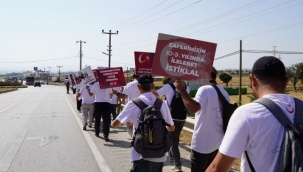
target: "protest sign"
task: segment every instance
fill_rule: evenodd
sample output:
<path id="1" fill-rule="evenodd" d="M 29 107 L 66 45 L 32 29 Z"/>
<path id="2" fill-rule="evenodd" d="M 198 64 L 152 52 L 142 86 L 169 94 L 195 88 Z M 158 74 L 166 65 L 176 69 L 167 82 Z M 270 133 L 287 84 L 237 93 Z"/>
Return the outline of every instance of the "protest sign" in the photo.
<path id="1" fill-rule="evenodd" d="M 69 78 L 71 79 L 72 84 L 74 84 L 78 89 L 81 88 L 81 87 L 91 83 L 95 81 L 96 81 L 96 79 L 92 71 L 90 66 L 87 67 L 77 72 L 69 74 Z"/>
<path id="2" fill-rule="evenodd" d="M 75 81 L 72 74 L 68 74 L 68 78 L 69 82 L 73 85 L 76 85 Z"/>
<path id="3" fill-rule="evenodd" d="M 151 74 L 152 72 L 152 66 L 154 55 L 154 53 L 148 52 L 134 52 L 135 62 L 136 69 L 136 73 L 137 75 L 146 74 Z"/>
<path id="4" fill-rule="evenodd" d="M 109 68 L 99 69 L 97 70 L 98 80 L 100 88 L 100 89 L 111 88 L 123 86 L 127 85 L 126 84 L 125 79 L 122 67 L 117 67 L 115 68 Z"/>
<path id="5" fill-rule="evenodd" d="M 92 71 L 96 79 L 97 82 L 98 80 L 97 69 L 93 69 Z"/>
<path id="6" fill-rule="evenodd" d="M 152 69 L 152 74 L 169 77 L 172 78 L 176 77 L 183 80 L 194 82 L 202 84 L 209 81 L 210 75 L 212 69 L 216 48 L 217 44 L 208 42 L 168 35 L 159 33 Z"/>

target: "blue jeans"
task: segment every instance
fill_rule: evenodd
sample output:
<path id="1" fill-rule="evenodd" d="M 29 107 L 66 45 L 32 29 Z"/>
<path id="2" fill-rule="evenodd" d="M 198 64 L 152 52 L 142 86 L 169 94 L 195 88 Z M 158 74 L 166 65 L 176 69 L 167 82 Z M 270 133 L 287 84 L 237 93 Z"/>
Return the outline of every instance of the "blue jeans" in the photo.
<path id="1" fill-rule="evenodd" d="M 180 155 L 179 146 L 179 142 L 180 134 L 185 123 L 185 121 L 183 121 L 173 120 L 175 128 L 175 130 L 171 132 L 169 132 L 169 134 L 172 140 L 172 145 L 168 153 L 170 157 L 174 159 L 174 165 L 179 167 L 180 165 L 181 167 Z"/>
<path id="2" fill-rule="evenodd" d="M 163 162 L 153 162 L 141 159 L 142 160 L 138 160 L 133 162 L 133 166 L 131 170 L 129 171 L 132 172 L 162 172 L 163 166 L 164 166 Z"/>
<path id="3" fill-rule="evenodd" d="M 115 104 L 111 104 L 111 111 L 113 119 L 114 120 L 117 116 L 116 109 L 117 105 Z"/>

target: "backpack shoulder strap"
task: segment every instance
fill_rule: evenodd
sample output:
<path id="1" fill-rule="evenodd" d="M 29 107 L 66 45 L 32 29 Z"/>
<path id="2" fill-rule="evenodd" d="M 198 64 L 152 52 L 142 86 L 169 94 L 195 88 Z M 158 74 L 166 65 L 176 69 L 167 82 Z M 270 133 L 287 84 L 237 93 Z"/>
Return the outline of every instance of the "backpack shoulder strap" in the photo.
<path id="1" fill-rule="evenodd" d="M 163 101 L 161 99 L 157 98 L 156 99 L 156 100 L 154 104 L 160 111 Z"/>
<path id="2" fill-rule="evenodd" d="M 137 98 L 136 98 L 132 100 L 135 105 L 140 108 L 141 111 L 143 111 L 147 106 L 141 99 Z"/>
<path id="3" fill-rule="evenodd" d="M 210 85 L 214 88 L 215 88 L 216 91 L 218 95 L 219 99 L 220 99 L 222 104 L 224 103 L 225 104 L 229 104 L 229 103 L 223 95 L 217 86 L 213 84 Z"/>
<path id="4" fill-rule="evenodd" d="M 295 112 L 294 123 L 295 127 L 299 130 L 300 133 L 303 133 L 303 112 L 302 114 L 303 110 L 303 101 L 299 99 L 295 98 L 294 97 L 295 105 Z"/>
<path id="5" fill-rule="evenodd" d="M 169 84 L 174 91 L 176 91 L 176 88 L 174 84 L 173 83 L 169 83 Z"/>
<path id="6" fill-rule="evenodd" d="M 290 120 L 288 118 L 282 110 L 276 103 L 269 99 L 264 97 L 258 99 L 254 101 L 252 101 L 260 104 L 261 104 L 267 108 L 277 119 L 282 125 L 286 127 L 290 125 L 288 124 L 291 124 Z"/>
<path id="7" fill-rule="evenodd" d="M 295 118 L 294 122 L 295 120 L 295 125 L 300 124 L 300 122 L 303 122 L 303 101 L 299 99 L 295 98 L 294 97 L 296 109 L 295 114 Z M 302 126 L 302 123 L 301 124 Z M 301 129 L 301 126 L 300 127 Z M 302 128 L 303 130 L 303 127 Z"/>

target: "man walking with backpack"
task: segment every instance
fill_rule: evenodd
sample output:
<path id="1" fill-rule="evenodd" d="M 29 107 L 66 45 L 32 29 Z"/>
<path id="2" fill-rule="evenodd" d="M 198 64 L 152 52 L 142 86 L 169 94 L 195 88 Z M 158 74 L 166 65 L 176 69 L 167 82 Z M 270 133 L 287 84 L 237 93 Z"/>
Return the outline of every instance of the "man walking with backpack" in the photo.
<path id="1" fill-rule="evenodd" d="M 195 119 L 194 130 L 192 138 L 191 149 L 192 149 L 191 156 L 191 172 L 204 172 L 217 154 L 220 145 L 224 135 L 223 128 L 223 123 L 222 116 L 221 105 L 216 89 L 212 86 L 211 85 L 215 85 L 227 100 L 229 103 L 229 95 L 222 86 L 217 85 L 216 80 L 217 71 L 213 67 L 210 77 L 210 85 L 205 85 L 200 87 L 197 92 L 193 100 L 185 90 L 185 83 L 180 80 L 176 80 L 176 87 L 180 92 L 185 106 L 188 111 L 193 114 L 195 113 Z"/>
<path id="2" fill-rule="evenodd" d="M 179 146 L 179 142 L 180 134 L 185 123 L 185 121 L 187 117 L 188 112 L 183 102 L 181 95 L 177 89 L 176 91 L 175 80 L 176 79 L 171 78 L 167 78 L 169 79 L 169 83 L 165 85 L 161 88 L 156 91 L 153 92 L 157 97 L 165 95 L 166 97 L 166 102 L 170 109 L 171 115 L 174 123 L 175 129 L 174 131 L 170 132 L 169 133 L 172 140 L 172 145 L 170 150 L 168 154 L 169 156 L 169 161 L 175 162 L 174 163 L 173 171 L 178 172 L 182 172 L 181 165 Z M 186 89 L 186 92 L 189 93 L 190 91 L 189 87 L 185 85 Z"/>
<path id="3" fill-rule="evenodd" d="M 113 93 L 117 95 L 118 98 L 121 99 L 126 99 L 126 103 L 127 102 L 135 98 L 138 98 L 140 96 L 140 92 L 138 88 L 138 79 L 139 75 L 135 74 L 133 74 L 132 77 L 132 82 L 130 82 L 124 87 L 123 92 L 122 94 L 117 94 L 118 92 L 115 90 L 113 90 Z M 132 125 L 132 121 L 131 120 L 127 126 L 126 125 L 126 130 L 127 130 L 129 135 L 132 137 L 133 129 Z"/>
<path id="4" fill-rule="evenodd" d="M 291 143 L 283 142 L 287 135 L 286 131 L 292 130 L 296 127 L 300 126 L 303 122 L 302 118 L 298 121 L 295 119 L 302 117 L 302 112 L 297 110 L 302 107 L 302 101 L 296 99 L 292 96 L 284 93 L 288 80 L 286 76 L 286 70 L 282 61 L 276 57 L 266 56 L 258 59 L 254 64 L 250 75 L 253 94 L 257 100 L 254 102 L 239 107 L 234 113 L 231 118 L 225 135 L 219 150 L 219 152 L 214 160 L 207 170 L 209 172 L 217 171 L 218 172 L 227 172 L 231 167 L 235 159 L 241 157 L 241 171 L 246 172 L 265 171 L 267 172 L 302 171 L 302 146 L 298 149 L 300 156 L 297 156 L 297 153 L 286 149 L 296 147 L 301 143 L 295 145 Z M 285 127 L 280 123 L 284 121 L 296 122 L 293 128 L 289 127 L 291 124 Z M 293 142 L 298 139 L 297 134 L 302 140 L 302 130 L 298 129 L 298 133 L 292 136 Z M 276 117 L 284 117 L 284 120 L 279 122 Z M 293 164 L 293 160 L 298 160 L 300 171 L 297 164 Z M 288 158 L 287 153 L 293 153 Z M 291 162 L 291 164 L 284 164 L 284 162 Z M 279 161 L 284 158 L 288 161 Z M 290 169 L 295 167 L 297 169 Z"/>
<path id="5" fill-rule="evenodd" d="M 166 153 L 169 149 L 170 145 L 170 140 L 167 131 L 174 131 L 174 125 L 170 114 L 169 109 L 166 103 L 162 103 L 162 100 L 157 98 L 150 92 L 154 89 L 153 78 L 150 74 L 142 74 L 138 79 L 138 84 L 137 86 L 140 91 L 141 95 L 136 99 L 130 100 L 126 105 L 123 110 L 113 122 L 111 126 L 116 127 L 129 123 L 129 121 L 133 121 L 133 129 L 135 130 L 132 142 L 131 155 L 131 162 L 133 163 L 132 172 L 162 172 L 163 164 L 166 161 L 167 157 Z M 115 93 L 118 95 L 121 93 Z M 143 122 L 139 123 L 139 120 Z"/>

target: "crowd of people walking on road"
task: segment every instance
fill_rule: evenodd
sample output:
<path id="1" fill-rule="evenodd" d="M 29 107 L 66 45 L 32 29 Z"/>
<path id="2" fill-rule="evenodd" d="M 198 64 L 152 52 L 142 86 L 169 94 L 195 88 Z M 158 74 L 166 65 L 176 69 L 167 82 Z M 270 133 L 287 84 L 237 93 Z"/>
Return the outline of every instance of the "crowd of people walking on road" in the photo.
<path id="1" fill-rule="evenodd" d="M 277 171 L 277 164 L 280 158 L 285 129 L 268 108 L 260 103 L 254 102 L 240 106 L 234 111 L 229 121 L 226 132 L 223 131 L 223 107 L 216 89 L 220 91 L 226 100 L 230 102 L 230 96 L 223 87 L 217 84 L 217 70 L 213 67 L 210 76 L 209 84 L 199 87 L 194 98 L 190 97 L 190 89 L 185 82 L 177 78 L 169 78 L 169 83 L 157 90 L 155 89 L 153 76 L 149 74 L 132 75 L 132 81 L 123 87 L 100 89 L 98 82 L 92 83 L 75 91 L 77 102 L 81 102 L 78 109 L 83 115 L 83 130 L 93 127 L 94 120 L 95 137 L 102 137 L 106 142 L 110 141 L 110 126 L 115 127 L 125 126 L 132 140 L 130 160 L 133 164 L 131 172 L 161 172 L 165 161 L 173 162 L 172 171 L 179 172 L 183 171 L 179 148 L 180 134 L 184 126 L 188 113 L 195 115 L 194 129 L 192 137 L 190 159 L 192 172 L 214 171 L 221 172 L 228 172 L 236 159 L 241 157 L 241 171 L 265 171 L 270 172 Z M 294 124 L 294 116 L 299 113 L 294 97 L 284 93 L 288 81 L 284 64 L 280 59 L 272 56 L 260 57 L 253 65 L 250 76 L 252 93 L 256 99 L 262 98 L 274 102 L 285 114 L 290 121 Z M 123 110 L 117 114 L 117 110 L 122 101 L 126 104 Z M 101 117 L 103 124 L 102 131 L 103 137 L 99 136 Z M 69 95 L 69 84 L 67 80 L 66 87 Z"/>

